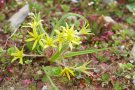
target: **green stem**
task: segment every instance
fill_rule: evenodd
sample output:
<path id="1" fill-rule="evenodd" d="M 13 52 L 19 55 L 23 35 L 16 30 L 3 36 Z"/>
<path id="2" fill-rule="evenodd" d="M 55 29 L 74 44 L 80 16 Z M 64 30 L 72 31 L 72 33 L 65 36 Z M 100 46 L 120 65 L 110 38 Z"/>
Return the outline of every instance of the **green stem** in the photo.
<path id="1" fill-rule="evenodd" d="M 42 66 L 43 69 L 46 74 L 47 77 L 50 83 L 55 90 L 59 90 L 58 89 L 55 84 L 54 84 L 52 80 L 48 74 L 44 66 Z"/>

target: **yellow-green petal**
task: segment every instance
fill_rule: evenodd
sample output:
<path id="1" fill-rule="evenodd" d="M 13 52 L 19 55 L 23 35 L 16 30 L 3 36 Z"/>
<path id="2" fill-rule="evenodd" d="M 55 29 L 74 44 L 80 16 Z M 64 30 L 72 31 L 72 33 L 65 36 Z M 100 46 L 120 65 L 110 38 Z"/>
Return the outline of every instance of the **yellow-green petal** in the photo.
<path id="1" fill-rule="evenodd" d="M 18 57 L 14 57 L 11 62 L 13 62 L 18 59 Z"/>
<path id="2" fill-rule="evenodd" d="M 46 48 L 50 46 L 46 45 L 43 47 Z"/>
<path id="3" fill-rule="evenodd" d="M 35 38 L 30 38 L 26 40 L 26 42 L 30 42 L 35 40 Z"/>
<path id="4" fill-rule="evenodd" d="M 66 72 L 66 74 L 69 80 L 70 80 L 70 77 L 69 72 Z"/>
<path id="5" fill-rule="evenodd" d="M 73 76 L 75 76 L 74 72 L 73 71 L 69 69 L 70 74 Z"/>
<path id="6" fill-rule="evenodd" d="M 29 34 L 34 37 L 34 34 L 28 31 Z"/>
<path id="7" fill-rule="evenodd" d="M 36 40 L 33 45 L 32 50 L 36 47 L 38 41 Z"/>
<path id="8" fill-rule="evenodd" d="M 44 47 L 44 45 L 42 41 L 40 39 L 39 42 L 40 46 Z"/>
<path id="9" fill-rule="evenodd" d="M 23 64 L 23 59 L 21 57 L 19 63 L 22 64 Z"/>
<path id="10" fill-rule="evenodd" d="M 34 36 L 38 36 L 38 34 L 36 30 L 37 29 L 33 29 Z"/>
<path id="11" fill-rule="evenodd" d="M 69 46 L 72 51 L 73 45 L 72 47 L 72 43 L 69 43 Z"/>

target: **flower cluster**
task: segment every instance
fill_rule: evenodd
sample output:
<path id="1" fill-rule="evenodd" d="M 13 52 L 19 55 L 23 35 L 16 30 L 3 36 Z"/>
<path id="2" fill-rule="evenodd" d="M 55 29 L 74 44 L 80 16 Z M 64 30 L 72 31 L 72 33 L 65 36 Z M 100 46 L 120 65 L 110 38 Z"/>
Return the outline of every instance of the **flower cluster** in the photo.
<path id="1" fill-rule="evenodd" d="M 75 26 L 73 25 L 68 25 L 67 22 L 65 26 L 59 26 L 59 28 L 57 28 L 57 31 L 54 27 L 53 36 L 51 33 L 51 35 L 46 32 L 43 28 L 42 23 L 42 21 L 40 17 L 40 14 L 35 14 L 31 13 L 30 15 L 32 19 L 32 22 L 27 24 L 29 25 L 27 26 L 22 26 L 25 27 L 30 27 L 32 31 L 33 32 L 29 31 L 28 30 L 28 34 L 29 34 L 27 38 L 26 37 L 26 42 L 31 42 L 33 43 L 32 50 L 37 49 L 39 48 L 37 47 L 41 47 L 43 50 L 48 48 L 50 47 L 54 48 L 59 51 L 64 47 L 62 46 L 66 46 L 72 50 L 76 45 L 80 45 L 81 43 L 81 35 L 88 34 L 89 34 L 90 30 L 89 28 L 88 30 L 89 25 L 85 25 L 79 30 L 75 30 Z M 23 48 L 20 52 L 17 48 L 17 52 L 11 54 L 15 57 L 13 58 L 12 62 L 18 59 L 19 59 L 21 64 L 23 64 L 23 60 L 22 60 L 24 56 L 23 52 Z M 74 77 L 73 73 L 72 74 Z M 68 77 L 69 79 L 69 74 Z M 69 69 L 68 71 L 70 71 Z"/>
<path id="2" fill-rule="evenodd" d="M 44 53 L 45 49 L 49 48 L 47 51 L 51 48 L 48 47 L 50 47 L 56 50 L 57 52 L 53 55 L 51 57 L 47 57 L 48 56 L 43 54 L 41 55 L 36 55 L 35 53 L 32 55 L 24 54 L 24 49 L 23 47 L 20 51 L 17 47 L 11 54 L 12 57 L 13 55 L 13 58 L 11 62 L 13 62 L 17 60 L 19 60 L 20 65 L 21 64 L 25 63 L 24 62 L 23 58 L 26 57 L 33 57 L 38 56 L 45 57 L 49 60 L 52 61 L 54 61 L 61 57 L 62 53 L 63 55 L 62 59 L 69 55 L 69 56 L 74 53 L 74 55 L 77 55 L 84 54 L 84 52 L 83 50 L 83 54 L 80 50 L 80 52 L 72 52 L 72 50 L 69 54 L 65 54 L 65 55 L 63 53 L 67 49 L 73 50 L 74 47 L 81 44 L 81 42 L 83 38 L 86 34 L 90 34 L 90 29 L 88 29 L 89 25 L 88 24 L 80 26 L 81 27 L 80 30 L 76 30 L 76 28 L 79 28 L 72 25 L 68 25 L 67 22 L 65 26 L 60 26 L 56 29 L 55 27 L 54 30 L 50 34 L 46 32 L 43 28 L 41 21 L 42 23 L 42 21 L 40 17 L 40 14 L 30 14 L 32 19 L 32 22 L 27 24 L 29 25 L 23 27 L 30 27 L 31 31 L 28 31 L 28 36 L 27 34 L 26 39 L 25 41 L 33 44 L 32 46 L 32 50 L 34 50 L 42 53 L 43 51 Z M 65 76 L 66 76 L 70 81 L 71 77 L 75 77 L 77 76 L 77 72 L 85 74 L 89 76 L 90 74 L 89 70 L 92 68 L 87 67 L 90 62 L 85 62 L 84 64 L 80 65 L 76 65 L 72 67 L 66 66 L 57 62 L 55 62 L 59 65 L 64 66 L 58 69 L 52 70 L 52 72 L 59 73 L 58 75 Z M 49 76 L 49 73 L 46 72 L 49 72 L 44 70 L 46 74 L 46 75 L 50 81 L 51 82 L 52 82 Z M 52 83 L 52 84 L 54 87 L 56 86 Z M 85 52 L 89 53 L 90 52 L 86 51 Z"/>
<path id="3" fill-rule="evenodd" d="M 79 45 L 81 44 L 81 40 L 80 35 L 83 34 L 89 34 L 90 30 L 86 28 L 88 28 L 88 24 L 87 26 L 83 26 L 81 30 L 79 31 L 78 31 L 74 29 L 74 25 L 73 25 L 70 27 L 66 22 L 66 26 L 65 27 L 63 26 L 60 27 L 59 30 L 54 30 L 55 32 L 56 33 L 52 36 L 51 36 L 47 33 L 44 31 L 44 33 L 40 31 L 43 31 L 38 29 L 40 28 L 37 27 L 39 27 L 41 22 L 40 17 L 37 13 L 37 15 L 33 15 L 32 13 L 31 19 L 32 17 L 33 21 L 31 24 L 30 22 L 28 27 L 30 27 L 33 31 L 34 32 L 29 32 L 28 30 L 28 32 L 30 36 L 26 41 L 29 42 L 34 42 L 33 45 L 32 50 L 36 48 L 37 45 L 39 45 L 43 47 L 44 49 L 49 47 L 58 48 L 60 51 L 62 47 L 65 43 L 66 44 L 70 47 L 71 51 L 75 45 Z"/>

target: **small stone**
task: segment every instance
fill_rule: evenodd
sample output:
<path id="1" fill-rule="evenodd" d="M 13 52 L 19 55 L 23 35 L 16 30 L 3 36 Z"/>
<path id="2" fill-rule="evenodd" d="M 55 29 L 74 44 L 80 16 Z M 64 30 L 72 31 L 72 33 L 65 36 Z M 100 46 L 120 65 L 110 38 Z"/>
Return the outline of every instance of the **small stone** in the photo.
<path id="1" fill-rule="evenodd" d="M 41 75 L 42 73 L 42 71 L 40 70 L 36 72 L 38 73 L 36 74 Z"/>
<path id="2" fill-rule="evenodd" d="M 128 79 L 130 79 L 132 77 L 129 75 L 124 76 Z"/>
<path id="3" fill-rule="evenodd" d="M 89 6 L 93 5 L 95 3 L 93 2 L 89 2 L 88 5 Z"/>
<path id="4" fill-rule="evenodd" d="M 48 90 L 48 87 L 47 86 L 43 86 L 42 89 L 43 90 Z"/>
<path id="5" fill-rule="evenodd" d="M 114 23 L 112 24 L 117 23 L 109 16 L 105 16 L 103 17 L 107 24 L 108 23 Z"/>
<path id="6" fill-rule="evenodd" d="M 130 60 L 130 63 L 134 63 L 134 60 Z"/>
<path id="7" fill-rule="evenodd" d="M 10 87 L 10 90 L 15 90 L 15 88 L 14 87 Z"/>
<path id="8" fill-rule="evenodd" d="M 94 69 L 94 72 L 99 73 L 100 73 L 100 69 Z"/>
<path id="9" fill-rule="evenodd" d="M 120 45 L 120 49 L 122 52 L 125 48 L 125 46 L 123 44 L 121 47 Z"/>
<path id="10" fill-rule="evenodd" d="M 135 85 L 135 79 L 133 79 L 132 83 Z"/>
<path id="11" fill-rule="evenodd" d="M 116 0 L 103 0 L 103 3 L 109 5 L 113 3 L 116 3 Z"/>
<path id="12" fill-rule="evenodd" d="M 21 24 L 25 19 L 28 15 L 29 11 L 30 13 L 29 8 L 29 4 L 27 4 L 24 6 L 10 18 L 9 21 L 10 22 L 12 27 L 16 29 L 19 28 L 19 27 Z"/>
<path id="13" fill-rule="evenodd" d="M 78 3 L 80 1 L 78 0 L 72 0 L 73 3 Z"/>

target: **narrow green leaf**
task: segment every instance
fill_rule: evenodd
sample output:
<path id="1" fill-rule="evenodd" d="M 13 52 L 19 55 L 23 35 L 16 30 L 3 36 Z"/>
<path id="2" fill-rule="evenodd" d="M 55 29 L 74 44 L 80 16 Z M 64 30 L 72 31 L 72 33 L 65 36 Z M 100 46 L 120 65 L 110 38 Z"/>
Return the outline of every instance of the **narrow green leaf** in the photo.
<path id="1" fill-rule="evenodd" d="M 38 41 L 36 40 L 33 45 L 32 50 L 36 47 Z"/>
<path id="2" fill-rule="evenodd" d="M 53 62 L 59 58 L 60 56 L 68 47 L 67 45 L 64 45 L 60 51 L 58 49 L 58 52 L 51 57 L 51 61 Z"/>
<path id="3" fill-rule="evenodd" d="M 14 57 L 11 62 L 11 63 L 18 59 L 18 57 Z"/>
<path id="4" fill-rule="evenodd" d="M 30 38 L 26 40 L 26 42 L 30 42 L 35 40 L 35 38 Z"/>
<path id="5" fill-rule="evenodd" d="M 79 14 L 73 13 L 67 13 L 69 14 L 65 14 L 58 22 L 59 25 L 58 26 L 57 28 L 56 26 L 56 30 L 59 26 L 61 26 L 62 23 L 63 25 L 63 22 L 66 18 L 70 16 L 74 16 L 79 17 L 85 21 L 85 24 L 88 23 L 88 20 L 83 16 Z"/>
<path id="6" fill-rule="evenodd" d="M 66 58 L 80 55 L 86 54 L 95 53 L 100 51 L 107 50 L 107 48 L 103 48 L 105 49 L 93 49 L 80 51 L 74 52 L 70 52 L 64 55 L 64 58 Z"/>

